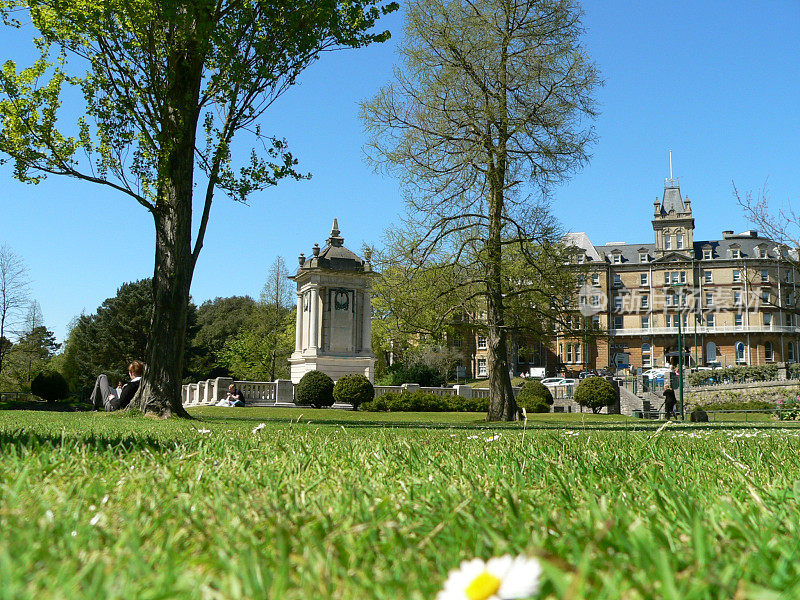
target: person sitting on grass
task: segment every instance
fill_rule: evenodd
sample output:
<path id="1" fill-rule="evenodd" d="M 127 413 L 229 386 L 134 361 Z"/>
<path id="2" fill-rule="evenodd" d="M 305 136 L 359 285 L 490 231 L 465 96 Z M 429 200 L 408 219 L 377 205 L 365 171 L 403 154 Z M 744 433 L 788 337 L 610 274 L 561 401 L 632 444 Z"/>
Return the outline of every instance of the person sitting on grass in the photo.
<path id="1" fill-rule="evenodd" d="M 216 404 L 216 406 L 231 407 L 241 407 L 245 406 L 244 395 L 241 391 L 236 388 L 235 384 L 228 385 L 229 386 L 227 395 Z"/>
<path id="2" fill-rule="evenodd" d="M 128 367 L 128 371 L 131 381 L 123 386 L 120 391 L 111 387 L 108 378 L 105 374 L 100 374 L 97 379 L 93 390 L 90 399 L 95 410 L 115 411 L 127 407 L 139 388 L 145 364 L 137 360 L 133 360 Z"/>

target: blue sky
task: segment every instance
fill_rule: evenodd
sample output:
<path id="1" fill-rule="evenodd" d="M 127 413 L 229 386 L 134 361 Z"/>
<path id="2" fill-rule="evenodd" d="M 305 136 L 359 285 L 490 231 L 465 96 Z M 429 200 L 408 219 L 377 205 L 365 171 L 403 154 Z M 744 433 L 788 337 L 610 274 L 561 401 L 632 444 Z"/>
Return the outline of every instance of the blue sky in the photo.
<path id="1" fill-rule="evenodd" d="M 609 0 L 585 2 L 586 46 L 607 82 L 598 95 L 601 113 L 595 124 L 599 139 L 588 165 L 553 193 L 554 211 L 568 230 L 585 231 L 596 245 L 611 241 L 652 242 L 652 204 L 669 173 L 668 151 L 672 149 L 675 176 L 680 177 L 682 193 L 691 197 L 696 224 L 695 239 L 718 239 L 723 229 L 745 230 L 750 227 L 732 198 L 732 180 L 742 190 L 760 189 L 766 182 L 775 203 L 800 200 L 798 133 L 800 129 L 800 5 L 797 0 L 710 2 L 626 2 Z M 314 64 L 263 120 L 263 131 L 286 138 L 303 171 L 313 173 L 311 181 L 285 182 L 252 198 L 248 207 L 218 195 L 191 288 L 196 303 L 215 297 L 246 294 L 258 297 L 270 263 L 281 254 L 292 269 L 300 252 L 324 241 L 336 216 L 347 246 L 357 251 L 363 242 L 380 243 L 382 231 L 404 211 L 401 195 L 394 180 L 373 172 L 363 159 L 364 136 L 356 105 L 390 80 L 396 42 L 401 39 L 401 16 L 396 14 L 383 21 L 395 38 L 385 45 L 327 54 Z M 150 216 L 130 199 L 92 185 L 54 176 L 36 187 L 14 181 L 9 164 L 0 168 L 0 239 L 25 260 L 30 272 L 32 296 L 41 303 L 46 323 L 63 340 L 70 320 L 83 311 L 92 312 L 124 282 L 152 275 L 154 238 Z M 0 30 L 0 60 L 28 58 L 24 37 Z"/>

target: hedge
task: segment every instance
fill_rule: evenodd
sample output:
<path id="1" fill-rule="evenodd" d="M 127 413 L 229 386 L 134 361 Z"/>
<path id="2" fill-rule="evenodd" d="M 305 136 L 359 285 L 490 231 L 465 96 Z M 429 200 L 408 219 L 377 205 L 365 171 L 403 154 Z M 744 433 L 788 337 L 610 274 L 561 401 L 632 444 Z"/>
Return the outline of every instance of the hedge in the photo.
<path id="1" fill-rule="evenodd" d="M 693 386 L 700 386 L 710 384 L 712 379 L 717 383 L 726 382 L 735 383 L 777 380 L 778 376 L 779 368 L 777 364 L 766 364 L 768 365 L 736 366 L 706 371 L 706 370 L 694 372 L 689 375 L 689 383 Z"/>
<path id="2" fill-rule="evenodd" d="M 427 392 L 417 391 L 415 392 L 388 392 L 371 401 L 362 404 L 359 410 L 375 412 L 488 412 L 489 398 L 466 398 L 454 395 L 442 396 Z"/>

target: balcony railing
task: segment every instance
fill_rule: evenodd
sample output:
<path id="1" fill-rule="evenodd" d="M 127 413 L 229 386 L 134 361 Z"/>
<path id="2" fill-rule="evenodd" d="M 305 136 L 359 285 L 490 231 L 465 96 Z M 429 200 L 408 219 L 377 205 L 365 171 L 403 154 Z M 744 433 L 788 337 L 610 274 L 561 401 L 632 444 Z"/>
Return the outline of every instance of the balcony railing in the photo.
<path id="1" fill-rule="evenodd" d="M 800 328 L 792 326 L 764 325 L 736 326 L 719 326 L 711 327 L 698 325 L 696 330 L 698 334 L 767 333 L 782 333 L 795 334 L 800 333 Z M 608 333 L 612 336 L 636 336 L 659 335 L 678 335 L 678 330 L 677 326 L 672 327 L 631 328 L 615 329 L 611 329 Z M 693 335 L 695 331 L 694 325 L 690 324 L 682 329 L 683 335 Z"/>

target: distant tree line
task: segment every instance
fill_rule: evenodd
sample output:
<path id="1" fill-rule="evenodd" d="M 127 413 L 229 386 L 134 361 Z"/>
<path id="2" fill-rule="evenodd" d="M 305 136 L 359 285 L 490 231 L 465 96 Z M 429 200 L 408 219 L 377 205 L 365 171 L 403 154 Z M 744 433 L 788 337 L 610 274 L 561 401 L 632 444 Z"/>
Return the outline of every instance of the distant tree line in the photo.
<path id="1" fill-rule="evenodd" d="M 4 362 L 0 374 L 0 391 L 30 391 L 30 383 L 41 371 L 58 371 L 66 379 L 72 395 L 82 399 L 87 398 L 99 373 L 106 373 L 113 385 L 125 379 L 129 362 L 145 356 L 152 303 L 152 279 L 123 283 L 113 297 L 106 299 L 92 314 L 81 314 L 72 321 L 64 346 L 55 342 L 55 335 L 44 326 L 38 302 L 31 302 L 26 317 L 12 321 L 19 324 L 15 341 L 6 337 L 0 338 L 3 349 Z M 187 335 L 184 344 L 184 380 L 188 382 L 223 376 L 244 380 L 271 380 L 289 377 L 288 358 L 294 348 L 295 310 L 290 301 L 288 274 L 283 259 L 279 257 L 270 268 L 267 281 L 258 300 L 248 296 L 219 297 L 199 305 L 189 302 Z"/>

